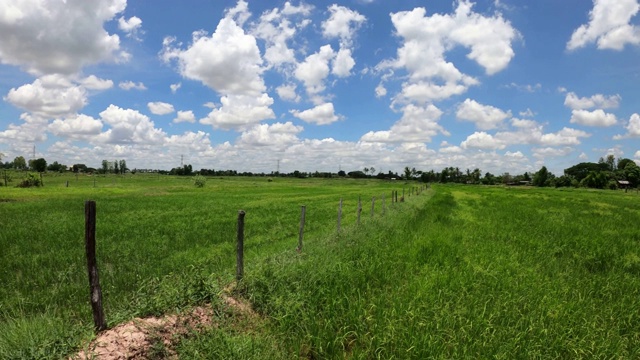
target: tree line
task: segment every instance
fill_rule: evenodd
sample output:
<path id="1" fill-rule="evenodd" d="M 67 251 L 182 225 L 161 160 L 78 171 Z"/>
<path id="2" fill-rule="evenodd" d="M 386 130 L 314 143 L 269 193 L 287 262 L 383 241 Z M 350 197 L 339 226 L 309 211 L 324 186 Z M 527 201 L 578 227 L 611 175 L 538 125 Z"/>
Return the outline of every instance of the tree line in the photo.
<path id="1" fill-rule="evenodd" d="M 125 159 L 111 161 L 103 160 L 99 169 L 88 167 L 84 164 L 75 164 L 69 167 L 55 161 L 49 165 L 44 158 L 27 160 L 22 156 L 15 157 L 13 161 L 2 162 L 4 154 L 0 153 L 0 168 L 41 172 L 47 171 L 56 172 L 72 171 L 76 173 L 124 174 L 128 172 L 134 173 L 138 171 L 183 176 L 201 175 L 206 176 L 264 176 L 305 178 L 312 177 L 323 178 L 340 177 L 363 178 L 415 180 L 424 182 L 455 183 L 493 185 L 501 184 L 512 185 L 530 185 L 542 187 L 582 187 L 604 189 L 616 189 L 622 186 L 634 188 L 640 186 L 640 167 L 630 158 L 617 158 L 613 155 L 609 155 L 605 158 L 601 157 L 597 162 L 583 162 L 565 169 L 560 177 L 552 173 L 544 166 L 536 172 L 513 175 L 508 172 L 497 175 L 487 172 L 483 173 L 479 168 L 461 170 L 459 167 L 448 166 L 438 172 L 434 170 L 422 171 L 407 166 L 402 173 L 392 172 L 376 172 L 374 167 L 366 167 L 362 170 L 330 172 L 307 172 L 296 170 L 289 173 L 272 172 L 268 173 L 240 172 L 233 170 L 224 170 L 206 169 L 194 170 L 191 164 L 184 165 L 168 170 L 129 170 Z"/>

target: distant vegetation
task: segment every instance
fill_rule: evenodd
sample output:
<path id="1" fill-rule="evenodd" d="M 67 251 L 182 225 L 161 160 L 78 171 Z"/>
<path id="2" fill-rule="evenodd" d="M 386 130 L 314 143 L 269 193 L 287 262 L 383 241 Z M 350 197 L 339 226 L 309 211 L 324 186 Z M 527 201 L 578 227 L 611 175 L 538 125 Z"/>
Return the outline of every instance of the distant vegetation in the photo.
<path id="1" fill-rule="evenodd" d="M 24 157 L 19 156 L 10 162 L 0 163 L 0 168 L 24 171 L 28 169 L 38 172 L 60 172 L 71 171 L 75 173 L 119 174 L 154 173 L 165 175 L 192 176 L 196 175 L 209 176 L 242 176 L 312 178 L 346 177 L 359 179 L 374 178 L 384 180 L 396 179 L 421 181 L 427 183 L 456 183 L 490 185 L 504 184 L 509 185 L 531 185 L 541 187 L 580 187 L 604 189 L 637 188 L 640 184 L 640 167 L 630 158 L 616 158 L 611 154 L 604 158 L 600 158 L 597 163 L 583 162 L 565 169 L 562 175 L 556 176 L 543 166 L 535 173 L 514 174 L 507 172 L 501 174 L 483 173 L 480 168 L 466 169 L 450 166 L 438 171 L 432 170 L 426 171 L 408 167 L 404 168 L 402 173 L 389 171 L 385 173 L 376 171 L 375 167 L 366 167 L 362 170 L 330 172 L 307 172 L 296 170 L 289 173 L 272 172 L 268 173 L 244 172 L 233 170 L 219 170 L 203 168 L 195 171 L 190 163 L 169 170 L 147 169 L 128 169 L 125 159 L 112 161 L 103 160 L 99 169 L 88 167 L 84 164 L 75 164 L 69 167 L 55 161 L 47 166 L 46 159 L 29 160 L 29 167 Z"/>

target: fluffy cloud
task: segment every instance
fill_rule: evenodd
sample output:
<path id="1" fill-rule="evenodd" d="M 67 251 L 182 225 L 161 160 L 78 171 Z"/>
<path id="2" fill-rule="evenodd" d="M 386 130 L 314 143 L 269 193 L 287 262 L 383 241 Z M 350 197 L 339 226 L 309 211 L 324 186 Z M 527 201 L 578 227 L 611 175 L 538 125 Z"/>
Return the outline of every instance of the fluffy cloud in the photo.
<path id="1" fill-rule="evenodd" d="M 345 7 L 334 4 L 328 7 L 331 15 L 327 20 L 322 23 L 323 35 L 328 38 L 340 38 L 341 42 L 344 46 L 348 46 L 351 42 L 357 29 L 366 21 L 366 17 L 358 13 L 358 12 Z"/>
<path id="2" fill-rule="evenodd" d="M 177 114 L 176 118 L 174 118 L 173 122 L 176 123 L 186 122 L 191 123 L 195 123 L 195 116 L 193 112 L 194 111 L 188 110 L 190 111 L 178 111 Z"/>
<path id="3" fill-rule="evenodd" d="M 420 8 L 391 14 L 391 19 L 397 33 L 403 39 L 403 46 L 398 49 L 396 59 L 384 61 L 378 65 L 378 69 L 395 68 L 405 68 L 409 74 L 409 81 L 403 85 L 403 92 L 399 95 L 398 100 L 419 101 L 423 102 L 442 99 L 465 92 L 469 86 L 478 84 L 477 80 L 470 76 L 462 73 L 450 62 L 445 59 L 445 53 L 458 45 L 471 49 L 467 57 L 481 65 L 489 76 L 505 69 L 515 54 L 510 43 L 519 36 L 510 23 L 497 14 L 491 17 L 487 17 L 472 11 L 471 1 L 461 0 L 453 14 L 426 16 L 426 9 Z M 441 90 L 446 91 L 443 96 Z"/>
<path id="4" fill-rule="evenodd" d="M 255 146 L 259 147 L 268 146 L 272 146 L 278 148 L 283 148 L 298 142 L 297 134 L 304 129 L 300 126 L 296 126 L 289 122 L 284 123 L 276 123 L 271 125 L 265 124 L 254 125 L 253 127 L 242 133 L 237 143 L 241 146 Z"/>
<path id="5" fill-rule="evenodd" d="M 273 99 L 266 94 L 262 94 L 261 96 L 257 97 L 246 95 L 235 95 L 223 96 L 221 99 L 222 106 L 211 111 L 206 118 L 201 119 L 199 123 L 211 125 L 215 128 L 226 129 L 240 129 L 263 120 L 275 118 L 275 114 L 270 107 L 273 103 Z"/>
<path id="6" fill-rule="evenodd" d="M 169 114 L 174 112 L 174 108 L 172 104 L 161 102 L 149 102 L 147 105 L 151 113 L 155 114 L 156 115 L 164 115 Z"/>
<path id="7" fill-rule="evenodd" d="M 296 78 L 304 83 L 306 90 L 309 95 L 315 95 L 325 90 L 324 80 L 329 74 L 330 70 L 329 65 L 330 61 L 335 57 L 335 53 L 330 45 L 323 45 L 318 52 L 308 56 L 302 63 L 298 64 L 294 74 Z"/>
<path id="8" fill-rule="evenodd" d="M 495 107 L 487 105 L 483 105 L 471 99 L 466 99 L 458 108 L 456 115 L 458 119 L 469 121 L 475 123 L 476 127 L 481 130 L 488 130 L 497 128 L 503 121 L 511 116 L 511 112 L 505 112 Z"/>
<path id="9" fill-rule="evenodd" d="M 156 144 L 154 145 L 162 144 L 165 140 L 166 134 L 160 129 L 156 129 L 154 123 L 146 116 L 135 110 L 129 109 L 124 109 L 111 104 L 108 108 L 100 113 L 101 118 L 104 123 L 110 125 L 110 129 L 96 137 L 96 141 L 111 144 L 136 144 L 143 145 Z"/>
<path id="10" fill-rule="evenodd" d="M 88 139 L 93 136 L 100 134 L 103 126 L 103 122 L 83 114 L 81 114 L 76 116 L 64 119 L 56 119 L 48 126 L 48 130 L 53 134 L 60 137 L 72 139 Z"/>
<path id="11" fill-rule="evenodd" d="M 261 75 L 264 70 L 260 53 L 255 37 L 246 33 L 232 17 L 237 14 L 236 9 L 227 10 L 226 16 L 219 23 L 213 35 L 209 36 L 203 31 L 194 32 L 191 45 L 185 50 L 173 47 L 175 38 L 165 38 L 163 51 L 161 55 L 165 61 L 177 60 L 180 73 L 186 78 L 199 81 L 221 94 L 230 94 L 258 96 L 266 89 Z"/>
<path id="12" fill-rule="evenodd" d="M 351 69 L 355 66 L 355 61 L 352 57 L 350 49 L 341 48 L 338 52 L 336 56 L 333 60 L 332 67 L 332 74 L 333 74 L 339 77 L 347 77 L 351 75 Z"/>
<path id="13" fill-rule="evenodd" d="M 618 135 L 614 136 L 614 140 L 618 140 L 631 137 L 640 137 L 640 115 L 636 113 L 634 113 L 630 118 L 630 119 L 625 129 L 627 129 L 627 134 L 623 135 Z"/>
<path id="14" fill-rule="evenodd" d="M 147 90 L 146 86 L 141 82 L 135 83 L 132 81 L 126 81 L 124 82 L 120 82 L 119 85 L 120 88 L 126 91 L 133 90 L 131 89 L 138 90 Z"/>
<path id="15" fill-rule="evenodd" d="M 491 135 L 485 132 L 475 132 L 467 137 L 461 144 L 461 148 L 466 149 L 475 149 L 492 150 L 503 149 L 507 146 L 503 142 L 495 138 Z"/>
<path id="16" fill-rule="evenodd" d="M 590 134 L 583 131 L 565 127 L 559 131 L 555 133 L 544 134 L 540 137 L 539 144 L 549 146 L 577 145 L 581 143 L 579 138 L 589 137 Z"/>
<path id="17" fill-rule="evenodd" d="M 591 126 L 606 127 L 611 126 L 617 124 L 617 120 L 614 114 L 606 113 L 602 109 L 598 109 L 593 111 L 583 110 L 572 110 L 572 114 L 570 122 L 586 126 Z"/>
<path id="18" fill-rule="evenodd" d="M 55 74 L 55 73 L 69 75 L 78 73 L 83 66 L 100 62 L 125 58 L 120 50 L 119 35 L 109 34 L 102 26 L 126 9 L 126 0 L 96 0 L 57 2 L 54 6 L 48 6 L 40 0 L 23 0 L 21 1 L 3 2 L 0 6 L 0 32 L 2 36 L 0 43 L 0 62 L 18 66 L 34 75 Z"/>
<path id="19" fill-rule="evenodd" d="M 600 94 L 596 94 L 590 97 L 584 97 L 580 98 L 574 92 L 569 92 L 566 96 L 564 104 L 568 107 L 574 110 L 581 110 L 595 108 L 605 109 L 610 108 L 617 108 L 621 100 L 620 95 L 613 95 L 607 96 Z"/>
<path id="20" fill-rule="evenodd" d="M 361 137 L 361 141 L 366 142 L 397 143 L 414 142 L 412 143 L 430 142 L 432 137 L 440 133 L 446 135 L 450 135 L 438 122 L 443 112 L 434 105 L 429 105 L 425 107 L 417 106 L 410 104 L 403 109 L 403 117 L 397 122 L 387 131 L 372 131 L 367 133 Z"/>
<path id="21" fill-rule="evenodd" d="M 138 34 L 142 32 L 141 30 L 142 20 L 135 15 L 127 20 L 123 17 L 118 18 L 118 25 L 119 29 L 125 32 L 127 36 L 136 40 L 140 41 Z"/>
<path id="22" fill-rule="evenodd" d="M 622 50 L 626 44 L 636 45 L 640 44 L 640 28 L 634 25 L 630 24 L 631 18 L 637 15 L 640 9 L 640 5 L 637 0 L 594 0 L 594 6 L 589 15 L 589 23 L 582 25 L 574 31 L 567 45 L 567 50 L 574 50 L 585 46 L 596 41 L 598 49 L 605 49 Z"/>
<path id="23" fill-rule="evenodd" d="M 298 102 L 300 101 L 300 97 L 296 92 L 296 85 L 294 84 L 288 84 L 286 85 L 282 85 L 276 88 L 276 91 L 278 95 L 282 100 L 289 101 Z"/>
<path id="24" fill-rule="evenodd" d="M 87 101 L 87 95 L 86 91 L 83 87 L 74 85 L 65 78 L 55 75 L 48 75 L 35 80 L 32 84 L 26 84 L 16 89 L 12 88 L 4 99 L 10 103 L 31 113 L 47 118 L 52 118 L 65 116 L 73 114 L 86 105 Z"/>
<path id="25" fill-rule="evenodd" d="M 84 78 L 79 81 L 82 86 L 87 89 L 92 90 L 106 90 L 112 88 L 114 84 L 112 80 L 107 80 L 98 78 L 94 75 L 87 76 L 89 77 Z"/>
<path id="26" fill-rule="evenodd" d="M 555 148 L 549 147 L 543 148 L 535 148 L 532 150 L 533 156 L 540 159 L 557 158 L 565 157 L 572 153 L 574 149 L 570 147 Z"/>
<path id="27" fill-rule="evenodd" d="M 291 114 L 300 119 L 304 121 L 309 123 L 313 123 L 319 125 L 327 125 L 337 121 L 341 119 L 341 117 L 335 114 L 334 107 L 332 103 L 323 103 L 313 108 L 302 111 L 294 110 L 290 110 Z"/>
<path id="28" fill-rule="evenodd" d="M 170 87 L 171 92 L 174 94 L 181 88 L 182 84 L 183 83 L 174 83 L 176 84 L 171 84 Z"/>

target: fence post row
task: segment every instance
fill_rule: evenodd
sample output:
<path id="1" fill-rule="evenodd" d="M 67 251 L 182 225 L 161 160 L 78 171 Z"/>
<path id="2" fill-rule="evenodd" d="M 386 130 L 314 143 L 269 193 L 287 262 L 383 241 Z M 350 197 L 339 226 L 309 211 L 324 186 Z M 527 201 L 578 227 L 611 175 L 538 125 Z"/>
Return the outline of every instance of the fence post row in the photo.
<path id="1" fill-rule="evenodd" d="M 107 327 L 102 304 L 102 294 L 99 280 L 96 256 L 96 241 L 95 237 L 96 229 L 96 205 L 95 201 L 85 201 L 85 247 L 87 262 L 87 266 L 90 288 L 90 300 L 92 308 L 95 332 L 98 332 L 106 329 Z"/>
<path id="2" fill-rule="evenodd" d="M 305 220 L 306 206 L 302 205 L 301 208 L 301 215 L 299 233 L 298 246 L 297 250 L 301 252 L 303 245 L 303 240 L 304 232 Z"/>
<path id="3" fill-rule="evenodd" d="M 243 279 L 243 255 L 244 233 L 244 225 L 245 211 L 239 209 L 238 213 L 237 228 L 237 260 L 236 277 L 236 281 L 239 282 Z"/>

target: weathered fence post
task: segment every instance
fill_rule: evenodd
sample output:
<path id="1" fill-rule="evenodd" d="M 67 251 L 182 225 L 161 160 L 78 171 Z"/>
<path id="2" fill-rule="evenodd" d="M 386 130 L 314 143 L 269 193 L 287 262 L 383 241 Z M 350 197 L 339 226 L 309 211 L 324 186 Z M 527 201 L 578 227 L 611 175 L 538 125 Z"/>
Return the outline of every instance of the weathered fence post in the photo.
<path id="1" fill-rule="evenodd" d="M 40 180 L 41 187 L 42 185 L 44 188 L 43 175 L 41 171 L 39 174 Z"/>
<path id="2" fill-rule="evenodd" d="M 358 201 L 357 218 L 357 224 L 360 225 L 360 221 L 362 208 L 361 202 L 361 198 L 360 195 Z"/>
<path id="3" fill-rule="evenodd" d="M 96 230 L 96 205 L 95 201 L 85 201 L 85 247 L 87 262 L 87 266 L 90 288 L 90 300 L 92 308 L 93 318 L 96 332 L 106 330 L 107 326 L 104 314 L 102 302 L 102 294 L 99 280 L 96 256 L 96 240 L 95 236 Z"/>
<path id="4" fill-rule="evenodd" d="M 372 197 L 371 212 L 370 216 L 371 216 L 372 219 L 374 216 L 375 201 L 375 197 Z"/>
<path id="5" fill-rule="evenodd" d="M 304 229 L 305 221 L 306 206 L 302 205 L 304 206 L 301 206 L 301 215 L 299 233 L 298 245 L 297 250 L 300 251 L 302 250 L 303 244 Z"/>
<path id="6" fill-rule="evenodd" d="M 338 210 L 337 228 L 338 233 L 339 232 L 341 228 L 342 209 L 342 203 L 343 201 L 341 197 L 340 200 Z"/>
<path id="7" fill-rule="evenodd" d="M 69 186 L 69 182 L 67 179 L 66 184 L 67 189 Z"/>
<path id="8" fill-rule="evenodd" d="M 398 192 L 396 189 L 395 194 L 395 201 L 397 204 L 398 200 Z"/>
<path id="9" fill-rule="evenodd" d="M 238 213 L 237 228 L 237 260 L 236 277 L 236 281 L 239 282 L 243 279 L 243 253 L 244 247 L 243 249 L 244 239 L 244 225 L 245 211 L 239 209 Z"/>

